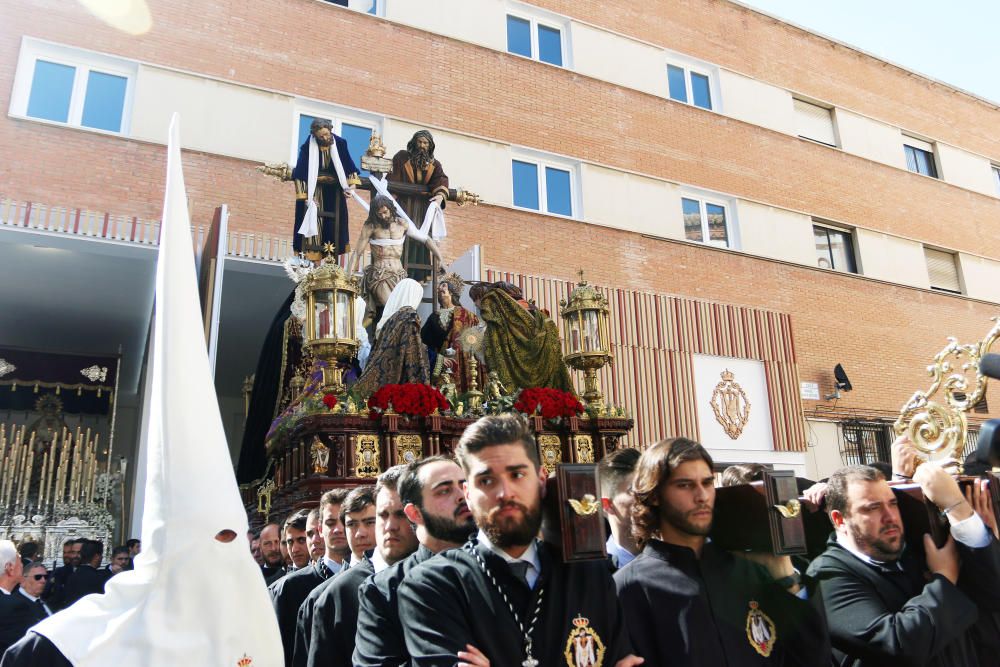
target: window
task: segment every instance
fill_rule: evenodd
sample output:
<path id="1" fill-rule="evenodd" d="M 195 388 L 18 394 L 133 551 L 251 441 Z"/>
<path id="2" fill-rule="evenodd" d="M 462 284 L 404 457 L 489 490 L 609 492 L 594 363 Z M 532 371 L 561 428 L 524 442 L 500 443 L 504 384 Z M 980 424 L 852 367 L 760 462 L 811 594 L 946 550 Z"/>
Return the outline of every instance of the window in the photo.
<path id="1" fill-rule="evenodd" d="M 997 195 L 1000 195 L 1000 166 L 992 165 L 992 172 L 994 185 Z"/>
<path id="2" fill-rule="evenodd" d="M 129 111 L 137 64 L 82 50 L 25 38 L 22 45 L 11 103 L 10 114 L 56 123 L 122 134 L 128 131 Z"/>
<path id="3" fill-rule="evenodd" d="M 331 121 L 335 133 L 344 139 L 348 146 L 348 151 L 359 170 L 361 176 L 368 176 L 369 172 L 361 168 L 361 157 L 367 152 L 372 132 L 378 130 L 378 122 L 374 119 L 355 118 L 351 116 L 346 117 L 338 113 L 331 113 L 327 110 L 317 109 L 308 111 L 298 111 L 296 117 L 297 121 L 296 142 L 293 148 L 291 163 L 293 167 L 298 156 L 299 149 L 309 136 L 311 123 L 318 118 Z"/>
<path id="4" fill-rule="evenodd" d="M 384 15 L 384 4 L 385 0 L 324 0 L 328 3 L 345 7 L 373 15 L 380 16 Z"/>
<path id="5" fill-rule="evenodd" d="M 849 231 L 818 225 L 813 225 L 818 267 L 857 274 L 853 245 L 853 234 Z"/>
<path id="6" fill-rule="evenodd" d="M 507 14 L 507 51 L 512 53 L 558 66 L 564 66 L 563 51 L 563 30 L 556 25 L 540 22 L 535 18 L 519 15 Z"/>
<path id="7" fill-rule="evenodd" d="M 711 79 L 708 74 L 694 71 L 692 69 L 669 63 L 667 67 L 669 97 L 673 100 L 694 105 L 706 109 L 712 109 Z"/>
<path id="8" fill-rule="evenodd" d="M 728 205 L 720 202 L 684 197 L 682 201 L 682 210 L 684 222 L 685 236 L 687 240 L 724 248 L 733 246 Z"/>
<path id="9" fill-rule="evenodd" d="M 570 217 L 574 216 L 574 201 L 573 168 L 567 165 L 551 164 L 531 158 L 514 158 L 512 162 L 513 202 L 516 207 L 535 210 Z"/>
<path id="10" fill-rule="evenodd" d="M 831 109 L 794 98 L 794 108 L 796 119 L 798 136 L 810 140 L 830 146 L 837 146 L 837 142 L 832 113 Z"/>
<path id="11" fill-rule="evenodd" d="M 935 162 L 933 144 L 911 137 L 904 137 L 904 149 L 907 165 L 909 171 L 921 174 L 935 178 L 938 178 L 938 173 Z"/>
<path id="12" fill-rule="evenodd" d="M 956 261 L 956 257 L 953 253 L 924 247 L 931 289 L 941 291 L 958 294 L 962 293 L 960 278 Z"/>

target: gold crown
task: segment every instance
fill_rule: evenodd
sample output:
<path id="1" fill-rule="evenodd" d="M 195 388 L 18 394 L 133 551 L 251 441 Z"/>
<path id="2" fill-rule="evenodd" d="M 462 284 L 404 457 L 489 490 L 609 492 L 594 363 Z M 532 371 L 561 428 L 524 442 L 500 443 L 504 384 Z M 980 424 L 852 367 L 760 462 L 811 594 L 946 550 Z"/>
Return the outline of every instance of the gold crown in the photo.
<path id="1" fill-rule="evenodd" d="M 238 661 L 237 667 L 251 667 L 253 660 L 245 654 L 244 654 L 243 658 Z"/>
<path id="2" fill-rule="evenodd" d="M 572 622 L 575 627 L 579 628 L 583 628 L 589 626 L 589 619 L 581 616 L 578 612 L 576 617 Z"/>
<path id="3" fill-rule="evenodd" d="M 728 382 L 733 381 L 735 377 L 734 373 L 727 369 L 721 373 L 722 380 Z"/>

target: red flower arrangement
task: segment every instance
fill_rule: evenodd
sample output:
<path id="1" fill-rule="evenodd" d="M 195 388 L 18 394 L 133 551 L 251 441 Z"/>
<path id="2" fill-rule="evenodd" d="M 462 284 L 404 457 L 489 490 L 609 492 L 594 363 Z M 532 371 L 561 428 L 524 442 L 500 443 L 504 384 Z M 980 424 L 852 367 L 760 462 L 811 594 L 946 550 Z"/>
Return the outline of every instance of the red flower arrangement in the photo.
<path id="1" fill-rule="evenodd" d="M 323 398 L 323 402 L 327 408 L 331 410 L 338 404 L 338 400 L 336 395 L 332 393 L 326 393 Z"/>
<path id="2" fill-rule="evenodd" d="M 584 408 L 580 401 L 571 393 L 552 388 L 530 388 L 521 391 L 513 405 L 514 409 L 528 415 L 540 414 L 544 419 L 554 419 L 562 417 L 568 418 L 582 413 Z"/>
<path id="3" fill-rule="evenodd" d="M 410 383 L 406 384 L 391 384 L 382 386 L 367 400 L 371 419 L 378 419 L 381 413 L 385 412 L 391 403 L 393 411 L 401 414 L 413 416 L 428 416 L 436 410 L 443 411 L 450 408 L 449 402 L 437 388 L 421 383 Z"/>

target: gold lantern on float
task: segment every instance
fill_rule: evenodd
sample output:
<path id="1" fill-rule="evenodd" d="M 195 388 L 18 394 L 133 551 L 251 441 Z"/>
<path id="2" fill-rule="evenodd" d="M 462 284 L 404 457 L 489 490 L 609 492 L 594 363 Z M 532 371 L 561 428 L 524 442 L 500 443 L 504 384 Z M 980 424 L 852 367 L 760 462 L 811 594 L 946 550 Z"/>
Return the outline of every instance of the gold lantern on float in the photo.
<path id="1" fill-rule="evenodd" d="M 584 392 L 582 396 L 590 412 L 599 415 L 604 413 L 605 406 L 599 386 L 597 375 L 598 370 L 613 360 L 610 348 L 609 311 L 606 297 L 587 283 L 581 269 L 579 282 L 567 300 L 561 301 L 561 315 L 564 321 L 564 360 L 568 366 L 584 372 Z"/>
<path id="2" fill-rule="evenodd" d="M 955 337 L 948 337 L 948 343 L 934 358 L 933 363 L 926 368 L 933 381 L 928 389 L 915 392 L 903 407 L 900 415 L 894 425 L 896 436 L 906 435 L 912 443 L 920 459 L 961 470 L 962 458 L 967 439 L 967 413 L 984 397 L 988 378 L 979 371 L 980 360 L 1000 336 L 1000 318 L 993 317 L 994 326 L 980 342 L 960 345 Z M 940 389 L 945 400 L 933 400 Z"/>
<path id="3" fill-rule="evenodd" d="M 304 344 L 316 359 L 325 362 L 323 369 L 323 392 L 342 393 L 345 389 L 342 378 L 343 372 L 337 362 L 350 360 L 356 354 L 359 344 L 356 331 L 355 300 L 359 291 L 357 279 L 347 275 L 328 252 L 316 268 L 312 269 L 302 280 L 299 287 L 302 291 L 307 306 L 304 336 Z"/>

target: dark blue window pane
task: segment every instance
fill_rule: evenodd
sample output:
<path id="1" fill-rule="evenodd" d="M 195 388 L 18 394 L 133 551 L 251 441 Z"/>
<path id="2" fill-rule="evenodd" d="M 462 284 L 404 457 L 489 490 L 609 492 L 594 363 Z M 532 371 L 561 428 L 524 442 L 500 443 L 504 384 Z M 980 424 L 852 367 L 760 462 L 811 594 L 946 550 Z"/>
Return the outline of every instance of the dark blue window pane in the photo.
<path id="1" fill-rule="evenodd" d="M 514 206 L 539 210 L 538 186 L 538 167 L 534 164 L 513 160 L 512 167 L 514 194 Z"/>
<path id="2" fill-rule="evenodd" d="M 67 122 L 75 72 L 75 67 L 37 60 L 35 66 L 27 110 L 27 115 L 31 117 L 62 122 Z"/>
<path id="3" fill-rule="evenodd" d="M 527 57 L 531 57 L 531 46 L 530 21 L 507 15 L 507 48 L 509 52 Z"/>
<path id="4" fill-rule="evenodd" d="M 564 170 L 546 167 L 545 171 L 546 181 L 546 200 L 548 212 L 569 216 L 572 215 L 570 173 Z"/>
<path id="5" fill-rule="evenodd" d="M 682 198 L 682 208 L 685 232 L 685 238 L 690 241 L 703 242 L 704 240 L 701 220 L 700 203 L 696 200 Z"/>
<path id="6" fill-rule="evenodd" d="M 691 73 L 692 100 L 694 105 L 703 108 L 708 109 L 712 109 L 709 81 L 708 77 L 697 73 Z"/>
<path id="7" fill-rule="evenodd" d="M 125 77 L 91 71 L 88 76 L 87 86 L 81 122 L 83 126 L 117 132 L 121 130 L 122 119 L 127 81 Z"/>
<path id="8" fill-rule="evenodd" d="M 912 146 L 904 145 L 904 149 L 906 156 L 907 166 L 910 171 L 926 175 L 937 178 L 936 167 L 932 153 Z"/>
<path id="9" fill-rule="evenodd" d="M 687 95 L 685 75 L 685 70 L 679 67 L 668 65 L 668 73 L 669 95 L 671 99 L 683 102 L 687 102 Z"/>
<path id="10" fill-rule="evenodd" d="M 341 136 L 344 138 L 348 145 L 348 152 L 363 176 L 369 176 L 368 172 L 361 169 L 361 158 L 367 150 L 370 142 L 372 130 L 369 128 L 343 123 Z"/>
<path id="11" fill-rule="evenodd" d="M 538 25 L 539 60 L 555 65 L 562 66 L 561 33 L 559 29 Z"/>

